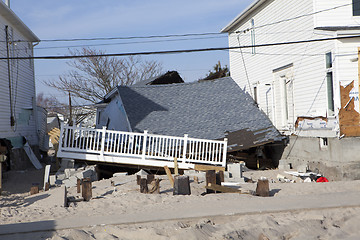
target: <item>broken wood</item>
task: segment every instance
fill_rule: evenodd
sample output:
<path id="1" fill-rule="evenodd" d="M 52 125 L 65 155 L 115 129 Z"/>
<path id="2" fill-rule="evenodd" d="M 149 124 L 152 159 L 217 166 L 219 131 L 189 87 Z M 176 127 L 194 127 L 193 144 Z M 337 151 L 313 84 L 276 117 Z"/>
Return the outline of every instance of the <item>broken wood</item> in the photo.
<path id="1" fill-rule="evenodd" d="M 44 191 L 48 191 L 50 188 L 50 184 L 48 181 L 45 185 L 45 187 Z"/>
<path id="2" fill-rule="evenodd" d="M 143 193 L 147 193 L 149 192 L 147 183 L 148 183 L 146 178 L 141 178 L 140 183 L 140 192 Z"/>
<path id="3" fill-rule="evenodd" d="M 171 174 L 171 172 L 168 166 L 164 166 L 165 171 L 170 181 L 172 187 L 174 187 L 174 180 Z"/>
<path id="4" fill-rule="evenodd" d="M 149 193 L 154 194 L 152 193 L 160 194 L 160 179 L 154 179 L 151 183 L 152 186 L 150 190 L 149 189 Z"/>
<path id="5" fill-rule="evenodd" d="M 190 185 L 189 176 L 175 176 L 174 179 L 174 186 L 173 195 L 189 195 L 191 194 Z"/>
<path id="6" fill-rule="evenodd" d="M 220 185 L 216 184 L 214 184 L 208 183 L 210 184 L 205 187 L 205 188 L 211 190 L 215 192 L 228 193 L 242 193 L 241 190 L 233 188 Z"/>
<path id="7" fill-rule="evenodd" d="M 49 181 L 50 169 L 51 165 L 46 165 L 44 175 L 44 184 L 43 188 L 46 192 L 45 188 L 46 190 L 46 184 L 50 182 Z"/>
<path id="8" fill-rule="evenodd" d="M 82 196 L 84 199 L 84 201 L 89 201 L 92 197 L 92 183 L 90 178 L 86 178 L 82 180 Z"/>
<path id="9" fill-rule="evenodd" d="M 141 177 L 142 179 L 141 175 L 136 175 L 137 181 L 137 185 L 140 185 Z"/>
<path id="10" fill-rule="evenodd" d="M 150 174 L 146 176 L 148 184 L 149 183 L 150 183 L 155 179 L 155 175 L 154 174 Z"/>
<path id="11" fill-rule="evenodd" d="M 221 171 L 225 171 L 225 167 L 216 166 L 206 165 L 199 164 L 195 164 L 194 169 L 194 170 L 199 171 L 206 171 L 210 170 Z"/>
<path id="12" fill-rule="evenodd" d="M 259 196 L 265 197 L 269 197 L 269 183 L 268 179 L 259 179 L 257 183 L 256 191 L 256 195 Z"/>
<path id="13" fill-rule="evenodd" d="M 221 185 L 222 182 L 224 182 L 224 171 L 218 171 L 220 172 L 216 172 L 216 184 Z"/>
<path id="14" fill-rule="evenodd" d="M 81 191 L 81 187 L 80 189 L 81 184 L 81 180 L 79 179 L 77 179 L 77 193 L 80 193 Z"/>
<path id="15" fill-rule="evenodd" d="M 216 184 L 216 174 L 215 170 L 209 170 L 207 171 L 206 172 L 206 186 L 210 186 L 211 184 L 214 185 Z M 211 189 L 206 189 L 206 193 L 208 194 L 210 193 L 214 193 L 216 192 Z"/>
<path id="16" fill-rule="evenodd" d="M 32 186 L 30 190 L 30 195 L 33 195 L 39 193 L 39 186 Z"/>
<path id="17" fill-rule="evenodd" d="M 174 159 L 174 172 L 175 176 L 179 175 L 178 162 L 176 156 Z"/>

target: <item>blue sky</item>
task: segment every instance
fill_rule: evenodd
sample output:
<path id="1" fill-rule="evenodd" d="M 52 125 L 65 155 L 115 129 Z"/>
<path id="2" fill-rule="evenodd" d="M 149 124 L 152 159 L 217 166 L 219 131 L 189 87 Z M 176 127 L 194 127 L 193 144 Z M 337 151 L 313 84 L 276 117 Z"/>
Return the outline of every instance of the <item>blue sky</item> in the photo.
<path id="1" fill-rule="evenodd" d="M 140 36 L 197 33 L 218 32 L 250 4 L 253 0 L 189 0 L 175 1 L 155 0 L 151 1 L 135 0 L 105 0 L 101 1 L 89 0 L 63 0 L 59 1 L 49 0 L 39 0 L 35 1 L 23 0 L 11 0 L 11 8 L 40 39 L 56 39 Z M 196 53 L 185 53 L 173 55 L 152 55 L 143 58 L 160 61 L 163 65 L 164 70 L 177 70 L 185 81 L 194 81 L 205 76 L 210 69 L 220 60 L 223 65 L 229 65 L 228 52 L 224 51 Z M 217 35 L 207 39 L 151 43 L 123 44 L 92 47 L 111 53 L 170 50 L 212 47 L 228 47 L 227 35 Z M 36 60 L 35 65 L 37 93 L 42 92 L 53 95 L 62 100 L 66 98 L 60 93 L 46 87 L 41 82 L 47 79 L 57 79 L 59 75 L 66 73 L 69 68 L 66 64 L 67 60 Z M 48 48 L 52 47 L 67 47 L 77 45 L 112 43 L 124 43 L 124 41 L 115 40 L 111 41 L 51 43 L 45 42 L 39 44 L 35 49 L 35 56 L 54 55 L 63 55 L 68 54 L 68 48 Z M 137 39 L 126 42 L 150 41 Z"/>

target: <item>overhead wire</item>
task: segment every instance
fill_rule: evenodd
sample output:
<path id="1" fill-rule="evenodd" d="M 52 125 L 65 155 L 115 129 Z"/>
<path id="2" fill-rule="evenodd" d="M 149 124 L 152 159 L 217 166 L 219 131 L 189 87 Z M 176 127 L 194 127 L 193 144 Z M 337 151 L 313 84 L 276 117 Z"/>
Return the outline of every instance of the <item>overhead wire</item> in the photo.
<path id="1" fill-rule="evenodd" d="M 299 44 L 313 42 L 318 42 L 334 40 L 346 39 L 359 38 L 360 35 L 352 35 L 348 36 L 341 36 L 326 38 L 315 39 L 294 41 L 271 43 L 260 44 L 245 46 L 223 47 L 204 48 L 194 49 L 167 50 L 159 51 L 132 52 L 122 53 L 99 54 L 85 55 L 69 55 L 47 56 L 40 56 L 18 57 L 9 57 L 11 58 L 4 57 L 0 57 L 0 60 L 15 59 L 41 59 L 45 60 L 54 59 L 72 59 L 94 57 L 117 57 L 126 56 L 149 55 L 153 55 L 174 54 L 185 53 L 204 52 L 213 51 L 228 50 L 244 48 L 263 47 L 278 46 L 295 44 Z"/>

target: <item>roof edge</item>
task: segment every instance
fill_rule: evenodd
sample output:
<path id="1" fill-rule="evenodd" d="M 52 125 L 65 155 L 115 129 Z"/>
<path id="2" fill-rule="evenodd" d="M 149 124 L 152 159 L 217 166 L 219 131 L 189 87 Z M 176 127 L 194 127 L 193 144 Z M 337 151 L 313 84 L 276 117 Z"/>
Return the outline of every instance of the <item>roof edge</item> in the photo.
<path id="1" fill-rule="evenodd" d="M 0 14 L 7 20 L 17 28 L 20 32 L 22 34 L 32 42 L 40 42 L 40 40 L 30 29 L 6 4 L 2 1 L 0 1 Z"/>
<path id="2" fill-rule="evenodd" d="M 249 6 L 237 16 L 227 25 L 222 29 L 221 28 L 221 33 L 223 33 L 230 32 L 232 28 L 233 28 L 241 21 L 257 8 L 262 4 L 268 0 L 256 0 Z"/>

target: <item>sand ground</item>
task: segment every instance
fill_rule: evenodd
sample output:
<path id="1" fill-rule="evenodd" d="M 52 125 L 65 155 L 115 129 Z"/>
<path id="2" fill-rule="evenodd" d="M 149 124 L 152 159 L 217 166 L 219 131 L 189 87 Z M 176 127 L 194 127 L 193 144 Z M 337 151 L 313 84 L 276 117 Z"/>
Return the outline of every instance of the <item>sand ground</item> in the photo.
<path id="1" fill-rule="evenodd" d="M 0 225 L 34 222 L 39 221 L 72 220 L 102 216 L 119 218 L 148 212 L 152 212 L 154 221 L 120 224 L 92 225 L 48 231 L 21 233 L 6 235 L 0 235 L 0 239 L 188 239 L 360 239 L 360 199 L 353 199 L 357 204 L 349 206 L 348 202 L 338 202 L 338 207 L 318 208 L 319 203 L 315 204 L 317 198 L 326 195 L 334 201 L 335 197 L 341 195 L 345 196 L 354 193 L 360 193 L 360 181 L 345 181 L 322 183 L 303 183 L 297 178 L 278 170 L 256 171 L 244 171 L 244 176 L 256 180 L 262 177 L 267 177 L 270 181 L 271 197 L 262 199 L 260 204 L 277 203 L 281 206 L 288 199 L 313 199 L 315 208 L 297 210 L 261 212 L 256 211 L 239 214 L 222 216 L 221 214 L 212 215 L 209 210 L 208 218 L 206 212 L 196 212 L 196 206 L 216 204 L 220 207 L 225 203 L 240 206 L 244 208 L 252 203 L 257 202 L 260 197 L 246 194 L 224 193 L 202 195 L 205 191 L 205 179 L 200 178 L 200 183 L 191 182 L 191 196 L 174 196 L 170 183 L 166 176 L 160 175 L 161 194 L 141 194 L 134 175 L 117 177 L 93 182 L 93 198 L 88 202 L 82 202 L 71 203 L 68 208 L 63 207 L 63 188 L 59 187 L 51 188 L 49 191 L 30 196 L 28 192 L 33 182 L 41 182 L 43 171 L 30 170 L 21 172 L 8 172 L 4 184 L 4 192 L 0 198 L 1 212 Z M 194 217 L 165 220 L 158 220 L 162 214 L 171 211 L 180 213 L 184 210 L 183 206 L 194 206 Z M 256 183 L 242 183 L 239 189 L 255 191 L 256 187 Z M 278 173 L 296 181 L 296 183 L 282 183 L 277 180 Z M 68 196 L 77 197 L 76 188 L 69 188 Z M 115 182 L 116 187 L 111 186 L 111 181 Z"/>

